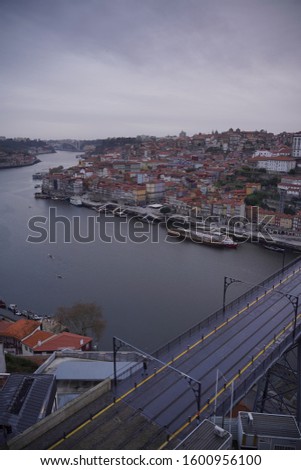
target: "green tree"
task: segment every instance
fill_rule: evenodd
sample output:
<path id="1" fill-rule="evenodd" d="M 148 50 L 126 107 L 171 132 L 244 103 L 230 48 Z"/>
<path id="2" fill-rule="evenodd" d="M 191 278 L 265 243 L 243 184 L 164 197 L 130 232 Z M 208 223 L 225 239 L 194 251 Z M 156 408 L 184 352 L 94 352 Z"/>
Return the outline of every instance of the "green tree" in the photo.
<path id="1" fill-rule="evenodd" d="M 55 316 L 55 320 L 66 327 L 67 330 L 73 333 L 85 335 L 90 335 L 97 341 L 99 340 L 101 335 L 103 332 L 106 323 L 103 316 L 101 307 L 93 303 L 81 303 L 79 302 L 70 307 L 59 307 Z"/>
<path id="2" fill-rule="evenodd" d="M 5 354 L 7 372 L 10 373 L 34 373 L 35 371 L 38 367 L 38 365 L 27 358 L 19 356 L 15 356 L 11 354 Z"/>
<path id="3" fill-rule="evenodd" d="M 51 174 L 60 173 L 62 171 L 64 167 L 61 164 L 60 166 L 52 168 L 50 168 L 49 173 Z"/>
<path id="4" fill-rule="evenodd" d="M 257 206 L 261 206 L 264 196 L 264 194 L 263 193 L 259 191 L 255 191 L 255 192 L 249 195 L 245 198 L 245 203 L 246 205 Z"/>

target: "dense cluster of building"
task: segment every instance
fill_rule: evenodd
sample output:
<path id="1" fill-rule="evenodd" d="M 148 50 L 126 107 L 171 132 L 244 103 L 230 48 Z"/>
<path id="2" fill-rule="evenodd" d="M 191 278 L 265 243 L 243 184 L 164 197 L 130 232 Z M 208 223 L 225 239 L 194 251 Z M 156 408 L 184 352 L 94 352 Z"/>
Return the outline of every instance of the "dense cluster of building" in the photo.
<path id="1" fill-rule="evenodd" d="M 179 136 L 160 138 L 141 136 L 129 143 L 104 145 L 64 142 L 77 147 L 82 153 L 76 166 L 66 169 L 54 169 L 43 175 L 42 194 L 46 197 L 81 200 L 97 205 L 109 202 L 140 207 L 158 204 L 177 214 L 202 217 L 213 217 L 223 222 L 233 218 L 265 225 L 273 232 L 294 236 L 301 236 L 301 134 L 283 133 L 276 135 L 263 130 L 251 132 L 230 129 L 224 133 L 199 134 L 189 137 L 182 131 Z M 139 362 L 136 358 L 127 356 L 118 363 L 105 353 L 103 358 L 91 358 L 92 338 L 67 332 L 55 333 L 47 330 L 42 322 L 29 319 L 20 319 L 14 323 L 3 319 L 0 323 L 0 372 L 5 370 L 4 352 L 24 356 L 35 361 L 51 356 L 50 360 L 38 369 L 37 374 L 13 374 L 8 378 L 5 374 L 0 390 L 0 447 L 21 448 L 32 445 L 30 438 L 25 446 L 21 434 L 33 425 L 46 435 L 56 419 L 59 424 L 66 420 L 66 409 L 69 417 L 86 405 L 88 398 L 92 401 L 101 388 L 91 386 L 102 381 L 107 388 L 114 368 L 134 366 L 128 360 Z M 211 421 L 205 420 L 179 444 L 178 449 L 231 449 L 233 438 L 240 449 L 255 449 L 266 448 L 291 449 L 300 448 L 301 435 L 294 417 L 243 411 L 231 423 L 232 434 Z M 263 205 L 255 210 L 251 200 L 267 192 Z M 57 402 L 63 407 L 61 416 L 58 410 L 53 414 Z M 60 365 L 53 366 L 57 358 Z M 20 441 L 14 441 L 20 435 Z"/>
<path id="2" fill-rule="evenodd" d="M 203 217 L 214 216 L 224 220 L 234 217 L 249 218 L 249 210 L 246 206 L 245 200 L 248 195 L 264 190 L 264 186 L 254 179 L 254 171 L 258 174 L 277 176 L 278 186 L 279 202 L 263 210 L 262 217 L 266 216 L 270 209 L 273 216 L 270 223 L 274 227 L 284 230 L 298 231 L 300 227 L 301 213 L 298 206 L 294 214 L 285 214 L 283 202 L 287 202 L 294 198 L 295 202 L 300 197 L 301 179 L 301 162 L 301 134 L 283 133 L 275 135 L 266 131 L 245 131 L 229 129 L 227 132 L 206 134 L 200 133 L 189 138 L 183 130 L 178 136 L 169 136 L 162 138 L 139 136 L 132 143 L 99 148 L 94 145 L 86 145 L 77 166 L 58 172 L 51 172 L 44 177 L 42 189 L 43 193 L 60 198 L 80 197 L 85 194 L 91 202 L 110 202 L 139 206 L 156 203 L 167 204 L 174 212 L 185 215 L 196 214 Z M 249 174 L 239 175 L 238 171 L 243 168 L 250 170 Z M 235 181 L 234 185 L 220 184 L 231 179 Z"/>

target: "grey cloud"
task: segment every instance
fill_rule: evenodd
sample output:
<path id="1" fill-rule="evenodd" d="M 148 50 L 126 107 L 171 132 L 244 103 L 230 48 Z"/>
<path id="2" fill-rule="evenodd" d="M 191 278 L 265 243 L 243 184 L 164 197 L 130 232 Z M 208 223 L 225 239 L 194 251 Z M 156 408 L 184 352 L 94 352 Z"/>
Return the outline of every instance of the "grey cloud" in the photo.
<path id="1" fill-rule="evenodd" d="M 145 125 L 144 133 L 167 130 L 170 134 L 188 125 L 187 131 L 209 130 L 213 128 L 249 126 L 269 128 L 269 122 L 281 130 L 281 118 L 284 125 L 295 122 L 300 103 L 300 26 L 301 2 L 293 0 L 108 0 L 0 0 L 0 81 L 0 99 L 7 119 L 0 121 L 5 132 L 21 134 L 19 130 L 13 131 L 15 123 L 29 131 L 32 118 L 32 136 L 37 129 L 40 133 L 70 132 L 74 124 L 74 132 L 78 132 L 80 117 L 84 117 L 82 133 L 105 131 L 111 135 L 127 129 L 134 136 Z M 285 115 L 276 118 L 272 108 L 277 105 L 285 109 Z M 265 124 L 256 125 L 260 115 L 266 120 Z M 27 121 L 20 118 L 27 109 Z M 56 120 L 61 128 L 55 127 Z"/>

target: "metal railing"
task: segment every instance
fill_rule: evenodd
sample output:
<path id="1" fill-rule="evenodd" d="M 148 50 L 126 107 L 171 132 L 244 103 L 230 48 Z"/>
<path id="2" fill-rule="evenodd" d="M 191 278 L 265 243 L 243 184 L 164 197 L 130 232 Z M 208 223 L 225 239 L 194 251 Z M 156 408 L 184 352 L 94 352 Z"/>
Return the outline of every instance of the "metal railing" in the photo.
<path id="1" fill-rule="evenodd" d="M 266 355 L 260 363 L 258 360 L 254 363 L 254 368 L 247 375 L 245 371 L 239 379 L 235 380 L 235 384 L 233 400 L 233 405 L 237 404 L 265 374 L 270 368 L 274 364 L 278 361 L 281 356 L 294 344 L 301 338 L 301 324 L 296 326 L 295 335 L 293 330 L 288 333 L 279 343 L 274 345 L 269 354 Z M 226 393 L 221 395 L 219 400 L 220 402 L 217 408 L 217 413 L 223 416 L 230 411 L 231 403 L 231 397 Z M 213 404 L 205 412 L 206 417 L 213 415 Z"/>
<path id="2" fill-rule="evenodd" d="M 269 284 L 278 277 L 286 277 L 284 276 L 293 270 L 291 269 L 301 263 L 301 256 L 286 265 L 285 268 L 277 271 L 260 283 L 261 287 L 255 286 L 248 290 L 226 305 L 226 311 L 224 312 L 222 307 L 206 318 L 202 320 L 160 348 L 154 351 L 151 355 L 156 358 L 161 357 L 171 352 L 174 347 L 181 345 L 183 343 L 187 346 L 191 337 L 197 333 L 200 333 L 202 329 L 205 329 L 213 325 L 217 327 L 219 323 L 222 323 L 227 317 L 227 310 L 230 311 L 239 308 L 240 304 L 250 298 L 257 292 L 262 293 L 262 288 L 268 287 Z"/>

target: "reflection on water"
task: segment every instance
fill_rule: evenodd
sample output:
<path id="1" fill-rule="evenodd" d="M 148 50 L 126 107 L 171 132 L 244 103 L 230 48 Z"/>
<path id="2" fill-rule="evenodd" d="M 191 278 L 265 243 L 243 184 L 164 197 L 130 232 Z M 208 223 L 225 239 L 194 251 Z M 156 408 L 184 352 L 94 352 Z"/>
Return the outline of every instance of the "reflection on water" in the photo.
<path id="1" fill-rule="evenodd" d="M 59 306 L 69 306 L 78 301 L 99 303 L 102 307 L 107 326 L 101 345 L 101 349 L 111 349 L 113 334 L 137 346 L 150 351 L 210 314 L 222 304 L 223 279 L 226 274 L 255 284 L 282 266 L 282 254 L 271 252 L 255 245 L 247 244 L 240 246 L 237 250 L 217 249 L 189 242 L 179 243 L 167 243 L 165 230 L 159 228 L 159 240 L 155 244 L 150 237 L 143 243 L 121 243 L 115 240 L 110 243 L 104 243 L 97 237 L 92 243 L 79 243 L 73 240 L 69 243 L 64 243 L 62 227 L 58 227 L 56 243 L 29 243 L 25 241 L 30 233 L 27 223 L 32 216 L 49 216 L 49 207 L 56 207 L 57 215 L 71 218 L 80 215 L 80 229 L 83 237 L 87 232 L 88 217 L 97 217 L 96 213 L 86 208 L 73 206 L 65 202 L 34 199 L 34 186 L 37 182 L 32 180 L 32 174 L 52 166 L 77 164 L 76 153 L 60 152 L 39 157 L 42 162 L 32 167 L 0 171 L 0 260 L 1 264 L 0 293 L 7 303 L 17 303 L 22 310 L 28 308 L 39 313 L 53 315 Z M 229 290 L 229 300 L 243 290 L 243 285 L 233 285 Z M 287 254 L 287 262 L 297 255 Z M 158 230 L 152 226 L 146 226 L 147 230 Z M 134 228 L 128 224 L 125 233 Z M 119 218 L 114 223 L 121 223 Z"/>

